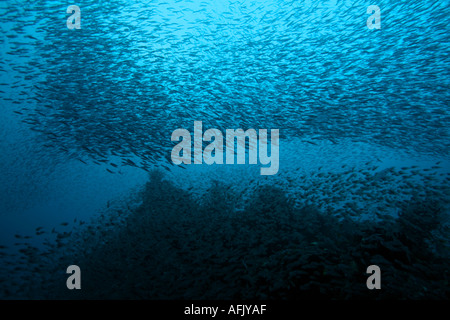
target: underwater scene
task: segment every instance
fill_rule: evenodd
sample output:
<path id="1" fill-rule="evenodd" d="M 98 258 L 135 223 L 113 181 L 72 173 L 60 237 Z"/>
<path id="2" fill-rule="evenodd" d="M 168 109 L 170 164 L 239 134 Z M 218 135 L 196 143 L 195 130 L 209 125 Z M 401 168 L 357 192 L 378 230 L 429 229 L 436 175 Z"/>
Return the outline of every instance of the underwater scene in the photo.
<path id="1" fill-rule="evenodd" d="M 106 1 L 6 0 L 0 1 L 0 300 L 130 299 L 135 300 L 297 300 L 309 299 L 446 300 L 450 297 L 450 2 L 434 0 L 351 0 L 216 0 L 110 0 Z"/>

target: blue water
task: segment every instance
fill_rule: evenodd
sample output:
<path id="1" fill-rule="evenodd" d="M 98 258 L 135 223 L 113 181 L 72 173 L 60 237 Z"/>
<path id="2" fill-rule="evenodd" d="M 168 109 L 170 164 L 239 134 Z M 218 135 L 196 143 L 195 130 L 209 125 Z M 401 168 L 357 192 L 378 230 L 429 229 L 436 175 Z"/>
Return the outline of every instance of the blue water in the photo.
<path id="1" fill-rule="evenodd" d="M 378 298 L 448 299 L 450 160 L 450 72 L 449 5 L 444 1 L 276 1 L 172 1 L 143 3 L 138 1 L 80 1 L 81 29 L 68 30 L 66 5 L 56 1 L 32 1 L 25 7 L 21 1 L 1 1 L 0 118 L 0 298 L 65 299 L 75 298 L 190 299 L 293 299 L 315 296 L 323 298 L 377 298 L 365 286 L 367 265 L 377 264 L 391 276 L 383 280 L 387 287 Z M 279 170 L 275 175 L 260 175 L 261 164 L 233 164 L 173 164 L 170 157 L 176 142 L 170 140 L 174 130 L 182 128 L 194 133 L 194 121 L 203 121 L 203 130 L 216 129 L 225 135 L 226 129 L 280 129 Z M 66 268 L 73 263 L 82 268 L 84 289 L 72 291 L 65 288 Z M 367 6 L 375 4 L 381 8 L 381 29 L 367 28 Z"/>

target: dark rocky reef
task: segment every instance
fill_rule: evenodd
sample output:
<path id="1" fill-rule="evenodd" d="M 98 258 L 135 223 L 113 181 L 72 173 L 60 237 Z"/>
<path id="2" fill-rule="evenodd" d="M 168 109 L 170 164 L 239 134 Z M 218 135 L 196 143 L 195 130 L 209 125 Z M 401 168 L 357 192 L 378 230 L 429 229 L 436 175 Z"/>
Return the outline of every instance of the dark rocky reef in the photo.
<path id="1" fill-rule="evenodd" d="M 395 219 L 362 222 L 326 215 L 313 207 L 296 208 L 282 190 L 273 186 L 263 186 L 248 200 L 244 209 L 237 211 L 234 207 L 234 197 L 226 187 L 216 181 L 200 202 L 195 200 L 189 192 L 176 187 L 159 172 L 152 172 L 150 180 L 142 191 L 142 204 L 126 213 L 118 210 L 74 231 L 72 236 L 54 243 L 27 260 L 30 265 L 38 266 L 21 275 L 22 279 L 34 279 L 14 294 L 11 288 L 3 287 L 3 296 L 39 299 L 285 299 L 449 299 L 449 267 L 448 227 L 439 204 L 431 199 L 416 199 Z M 82 271 L 82 290 L 69 291 L 66 287 L 66 267 L 72 264 L 78 264 Z M 381 290 L 368 290 L 366 268 L 374 263 L 381 268 Z"/>

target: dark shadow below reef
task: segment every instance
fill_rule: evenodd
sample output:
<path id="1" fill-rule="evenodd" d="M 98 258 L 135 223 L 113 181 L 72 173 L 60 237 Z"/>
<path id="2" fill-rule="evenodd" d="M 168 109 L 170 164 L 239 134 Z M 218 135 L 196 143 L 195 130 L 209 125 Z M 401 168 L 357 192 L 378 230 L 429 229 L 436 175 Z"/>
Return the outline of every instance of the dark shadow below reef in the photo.
<path id="1" fill-rule="evenodd" d="M 28 275 L 22 275 L 22 279 L 31 277 L 31 282 L 22 286 L 15 294 L 20 298 L 30 299 L 448 299 L 450 295 L 449 282 L 449 251 L 440 204 L 430 199 L 419 199 L 412 201 L 408 209 L 403 211 L 398 219 L 375 222 L 356 222 L 350 219 L 339 219 L 322 213 L 313 207 L 295 208 L 282 190 L 272 186 L 265 186 L 259 189 L 247 203 L 244 211 L 235 212 L 232 193 L 219 183 L 215 184 L 200 202 L 195 200 L 190 193 L 176 187 L 155 170 L 142 193 L 143 204 L 127 215 L 119 211 L 108 220 L 87 226 L 66 242 L 58 242 L 27 261 L 40 267 Z M 82 274 L 82 290 L 67 290 L 65 269 L 72 264 L 80 266 Z M 370 290 L 366 288 L 367 267 L 374 264 L 381 268 L 381 290 Z M 3 288 L 2 296 L 13 297 L 11 289 Z"/>

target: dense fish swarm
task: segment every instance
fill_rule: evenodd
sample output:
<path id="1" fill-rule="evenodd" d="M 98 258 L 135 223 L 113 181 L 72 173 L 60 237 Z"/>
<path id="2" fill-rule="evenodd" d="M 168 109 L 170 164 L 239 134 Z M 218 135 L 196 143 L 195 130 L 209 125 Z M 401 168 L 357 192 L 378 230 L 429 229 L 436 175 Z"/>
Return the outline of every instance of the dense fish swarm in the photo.
<path id="1" fill-rule="evenodd" d="M 4 20 L 2 41 L 7 50 L 0 69 L 19 73 L 12 86 L 19 94 L 12 97 L 23 120 L 48 139 L 48 145 L 84 161 L 88 158 L 106 161 L 112 155 L 121 156 L 123 164 L 148 168 L 151 163 L 167 155 L 171 146 L 170 135 L 177 128 L 192 128 L 194 120 L 202 121 L 211 128 L 279 128 L 284 137 L 336 141 L 344 138 L 441 155 L 449 155 L 449 89 L 448 6 L 442 1 L 386 2 L 383 14 L 383 28 L 374 32 L 366 27 L 366 3 L 362 1 L 340 1 L 326 5 L 311 1 L 288 1 L 273 3 L 220 3 L 175 1 L 143 3 L 125 1 L 91 2 L 82 6 L 82 30 L 67 30 L 65 7 L 54 1 L 33 1 L 24 9 L 19 2 L 10 0 L 1 13 Z"/>
<path id="2" fill-rule="evenodd" d="M 112 174 L 122 173 L 122 166 L 136 167 L 150 172 L 149 182 L 128 201 L 110 202 L 104 212 L 90 221 L 65 222 L 52 228 L 38 226 L 33 234 L 17 234 L 14 246 L 0 245 L 0 298 L 47 299 L 109 298 L 160 299 L 291 299 L 302 298 L 449 299 L 449 237 L 450 174 L 447 160 L 450 153 L 449 115 L 450 75 L 448 18 L 450 11 L 445 1 L 382 1 L 382 30 L 367 30 L 366 1 L 330 1 L 329 5 L 314 1 L 221 2 L 191 1 L 148 2 L 115 0 L 83 2 L 81 31 L 66 29 L 66 7 L 58 1 L 38 0 L 23 5 L 23 1 L 9 0 L 0 3 L 1 23 L 0 98 L 26 126 L 36 133 L 35 157 L 51 155 L 55 163 L 73 160 L 88 166 L 96 163 Z M 280 129 L 280 174 L 264 178 L 245 167 L 176 168 L 170 165 L 171 133 L 177 128 L 192 130 L 194 121 L 203 121 L 205 129 Z M 375 152 L 363 161 L 330 163 L 344 153 L 352 157 L 365 145 L 415 159 L 391 166 Z M 69 291 L 66 287 L 66 266 L 78 264 L 82 271 L 82 291 Z M 366 268 L 373 263 L 382 268 L 382 291 L 368 291 Z M 313 149 L 322 150 L 322 159 L 307 152 Z M 429 162 L 415 164 L 422 156 Z M 164 174 L 153 167 L 164 166 Z"/>

